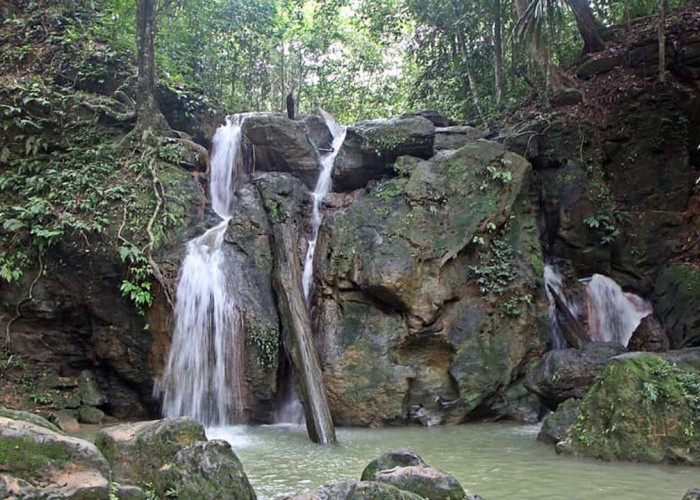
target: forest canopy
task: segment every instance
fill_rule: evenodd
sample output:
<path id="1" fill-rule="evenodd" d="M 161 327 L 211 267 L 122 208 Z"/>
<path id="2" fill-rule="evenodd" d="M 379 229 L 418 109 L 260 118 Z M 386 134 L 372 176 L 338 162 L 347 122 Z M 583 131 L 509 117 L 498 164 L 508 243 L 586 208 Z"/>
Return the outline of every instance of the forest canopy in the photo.
<path id="1" fill-rule="evenodd" d="M 557 72 L 574 64 L 584 53 L 604 49 L 606 30 L 641 16 L 656 15 L 661 7 L 658 0 L 532 0 L 285 0 L 160 0 L 157 4 L 156 60 L 158 77 L 170 85 L 197 89 L 232 111 L 284 110 L 284 97 L 292 91 L 301 113 L 321 105 L 345 122 L 389 115 L 417 108 L 435 108 L 455 120 L 483 122 L 504 107 L 513 106 L 534 93 L 545 93 L 556 85 Z M 96 0 L 83 4 L 92 27 L 87 36 L 109 43 L 115 50 L 136 53 L 136 2 L 129 0 Z M 667 8 L 682 4 L 684 0 L 671 0 Z"/>

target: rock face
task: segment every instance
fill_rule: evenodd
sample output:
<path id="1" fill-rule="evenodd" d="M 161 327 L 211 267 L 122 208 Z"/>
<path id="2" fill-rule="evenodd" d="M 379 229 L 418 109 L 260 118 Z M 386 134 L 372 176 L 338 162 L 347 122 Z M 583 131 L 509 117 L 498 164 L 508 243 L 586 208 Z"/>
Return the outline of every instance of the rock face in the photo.
<path id="1" fill-rule="evenodd" d="M 0 417 L 0 497 L 5 498 L 74 498 L 107 499 L 109 492 L 109 467 L 107 462 L 94 445 L 86 441 L 64 435 L 51 429 L 51 424 L 37 425 L 28 421 L 16 420 Z"/>
<path id="2" fill-rule="evenodd" d="M 275 171 L 291 173 L 302 181 L 309 189 L 313 190 L 319 171 L 319 150 L 328 149 L 333 138 L 320 117 L 308 118 L 303 121 L 294 121 L 279 113 L 254 113 L 246 116 L 242 129 L 244 153 L 247 158 L 246 162 L 250 171 L 267 172 Z"/>
<path id="3" fill-rule="evenodd" d="M 613 356 L 626 352 L 625 348 L 616 343 L 604 343 L 594 342 L 585 345 L 582 349 L 575 349 L 571 348 L 551 351 L 544 355 L 539 365 L 532 371 L 528 375 L 525 383 L 527 388 L 541 397 L 544 402 L 552 409 L 556 408 L 559 404 L 571 398 L 582 398 L 588 391 L 601 377 L 606 365 Z"/>
<path id="4" fill-rule="evenodd" d="M 468 126 L 443 126 L 435 129 L 435 136 L 434 149 L 437 151 L 458 149 L 477 140 L 486 137 L 483 132 L 476 128 Z"/>
<path id="5" fill-rule="evenodd" d="M 332 412 L 339 425 L 378 425 L 406 421 L 410 408 L 423 408 L 438 421 L 461 422 L 479 406 L 488 413 L 492 400 L 522 374 L 524 364 L 541 352 L 538 317 L 542 312 L 541 257 L 535 226 L 523 194 L 528 184 L 529 164 L 496 143 L 480 141 L 453 152 L 444 152 L 427 161 L 402 156 L 395 165 L 404 176 L 379 183 L 353 205 L 326 218 L 318 243 L 316 311 L 325 364 L 325 376 Z"/>
<path id="6" fill-rule="evenodd" d="M 333 177 L 333 191 L 350 191 L 365 186 L 369 181 L 397 175 L 392 165 L 398 157 L 408 155 L 426 159 L 433 156 L 433 145 L 435 138 L 435 126 L 428 119 L 414 115 L 406 115 L 383 120 L 374 120 L 360 122 L 348 128 L 345 141 L 335 161 Z"/>
<path id="7" fill-rule="evenodd" d="M 255 495 L 238 459 L 225 441 L 218 440 L 206 441 L 203 427 L 189 418 L 179 418 L 119 425 L 102 429 L 96 439 L 96 443 L 111 465 L 113 480 L 126 484 L 149 485 L 158 495 L 167 496 L 167 491 L 176 490 L 180 498 L 198 498 L 214 500 L 220 498 L 255 499 Z"/>
<path id="8" fill-rule="evenodd" d="M 700 271 L 683 265 L 677 265 L 666 267 L 657 279 L 654 290 L 654 301 L 659 315 L 668 329 L 671 347 L 675 349 L 700 345 L 700 309 L 697 302 L 700 297 Z"/>
<path id="9" fill-rule="evenodd" d="M 700 373 L 689 364 L 679 366 L 669 363 L 660 356 L 646 353 L 631 353 L 614 359 L 608 364 L 600 381 L 595 384 L 581 402 L 581 414 L 572 427 L 569 437 L 557 445 L 557 452 L 580 454 L 610 460 L 614 459 L 637 461 L 700 464 L 700 444 L 697 439 L 700 410 Z M 692 352 L 675 355 L 692 359 L 698 364 L 698 352 Z"/>
<path id="10" fill-rule="evenodd" d="M 662 352 L 670 350 L 670 344 L 669 339 L 661 322 L 653 315 L 649 315 L 643 319 L 633 333 L 628 344 L 628 350 L 633 351 Z"/>

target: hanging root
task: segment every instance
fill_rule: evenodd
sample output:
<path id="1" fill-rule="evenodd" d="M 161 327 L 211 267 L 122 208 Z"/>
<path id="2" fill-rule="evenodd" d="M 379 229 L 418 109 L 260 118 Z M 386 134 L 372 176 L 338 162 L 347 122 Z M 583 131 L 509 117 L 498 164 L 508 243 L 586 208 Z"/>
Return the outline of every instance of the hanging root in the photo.
<path id="1" fill-rule="evenodd" d="M 26 297 L 17 303 L 15 311 L 15 316 L 10 319 L 6 325 L 4 347 L 9 349 L 11 338 L 11 327 L 14 322 L 21 317 L 21 308 L 24 303 L 33 300 L 33 291 L 36 284 L 42 275 L 43 273 L 44 265 L 42 256 L 39 253 L 38 257 L 39 267 L 38 271 L 29 288 L 27 297 Z"/>
<path id="2" fill-rule="evenodd" d="M 152 177 L 152 185 L 157 201 L 155 209 L 150 218 L 146 228 L 149 239 L 145 249 L 148 262 L 152 269 L 154 276 L 161 286 L 164 292 L 166 299 L 174 311 L 174 302 L 172 298 L 172 291 L 169 283 L 164 276 L 159 266 L 153 257 L 152 253 L 155 242 L 155 237 L 153 231 L 153 226 L 160 211 L 164 203 L 164 186 L 156 174 L 155 159 L 151 159 L 149 166 Z"/>

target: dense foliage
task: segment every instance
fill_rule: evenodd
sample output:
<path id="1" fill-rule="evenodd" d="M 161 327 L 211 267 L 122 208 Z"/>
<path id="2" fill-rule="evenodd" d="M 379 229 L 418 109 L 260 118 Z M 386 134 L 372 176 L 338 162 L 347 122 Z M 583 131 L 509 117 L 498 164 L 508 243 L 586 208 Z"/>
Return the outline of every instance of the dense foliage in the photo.
<path id="1" fill-rule="evenodd" d="M 406 110 L 426 107 L 438 109 L 453 119 L 479 121 L 494 115 L 501 107 L 515 105 L 532 94 L 544 92 L 543 75 L 526 48 L 530 36 L 543 40 L 553 63 L 566 68 L 580 56 L 583 45 L 573 13 L 567 6 L 573 1 L 535 0 L 529 4 L 528 15 L 518 16 L 517 2 L 474 0 L 214 0 L 205 2 L 161 0 L 156 47 L 159 75 L 173 85 L 193 87 L 222 102 L 229 110 L 283 110 L 286 93 L 293 92 L 302 112 L 321 106 L 347 121 L 393 114 Z M 92 36 L 121 51 L 135 51 L 135 5 L 131 0 L 96 0 L 91 3 Z M 591 1 L 592 12 L 603 26 L 622 25 L 631 18 L 656 13 L 658 0 Z M 671 7 L 685 0 L 674 0 Z"/>

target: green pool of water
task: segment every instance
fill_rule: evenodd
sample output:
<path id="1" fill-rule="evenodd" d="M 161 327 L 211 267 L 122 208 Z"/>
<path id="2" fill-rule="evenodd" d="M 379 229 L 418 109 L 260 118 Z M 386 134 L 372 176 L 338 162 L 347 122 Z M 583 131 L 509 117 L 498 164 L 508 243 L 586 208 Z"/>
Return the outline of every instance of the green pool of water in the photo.
<path id="1" fill-rule="evenodd" d="M 234 427 L 207 430 L 208 437 L 226 439 L 231 443 L 259 497 L 268 499 L 280 494 L 297 492 L 331 482 L 359 479 L 362 469 L 370 460 L 391 449 L 405 447 L 414 450 L 429 464 L 452 474 L 471 492 L 480 494 L 487 500 L 510 499 L 529 500 L 596 499 L 634 500 L 645 499 L 680 500 L 687 489 L 700 486 L 700 468 L 614 463 L 558 456 L 552 447 L 536 441 L 537 426 L 498 424 L 471 424 L 458 426 L 431 428 L 337 429 L 339 446 L 321 447 L 309 442 L 304 428 L 292 426 Z"/>

